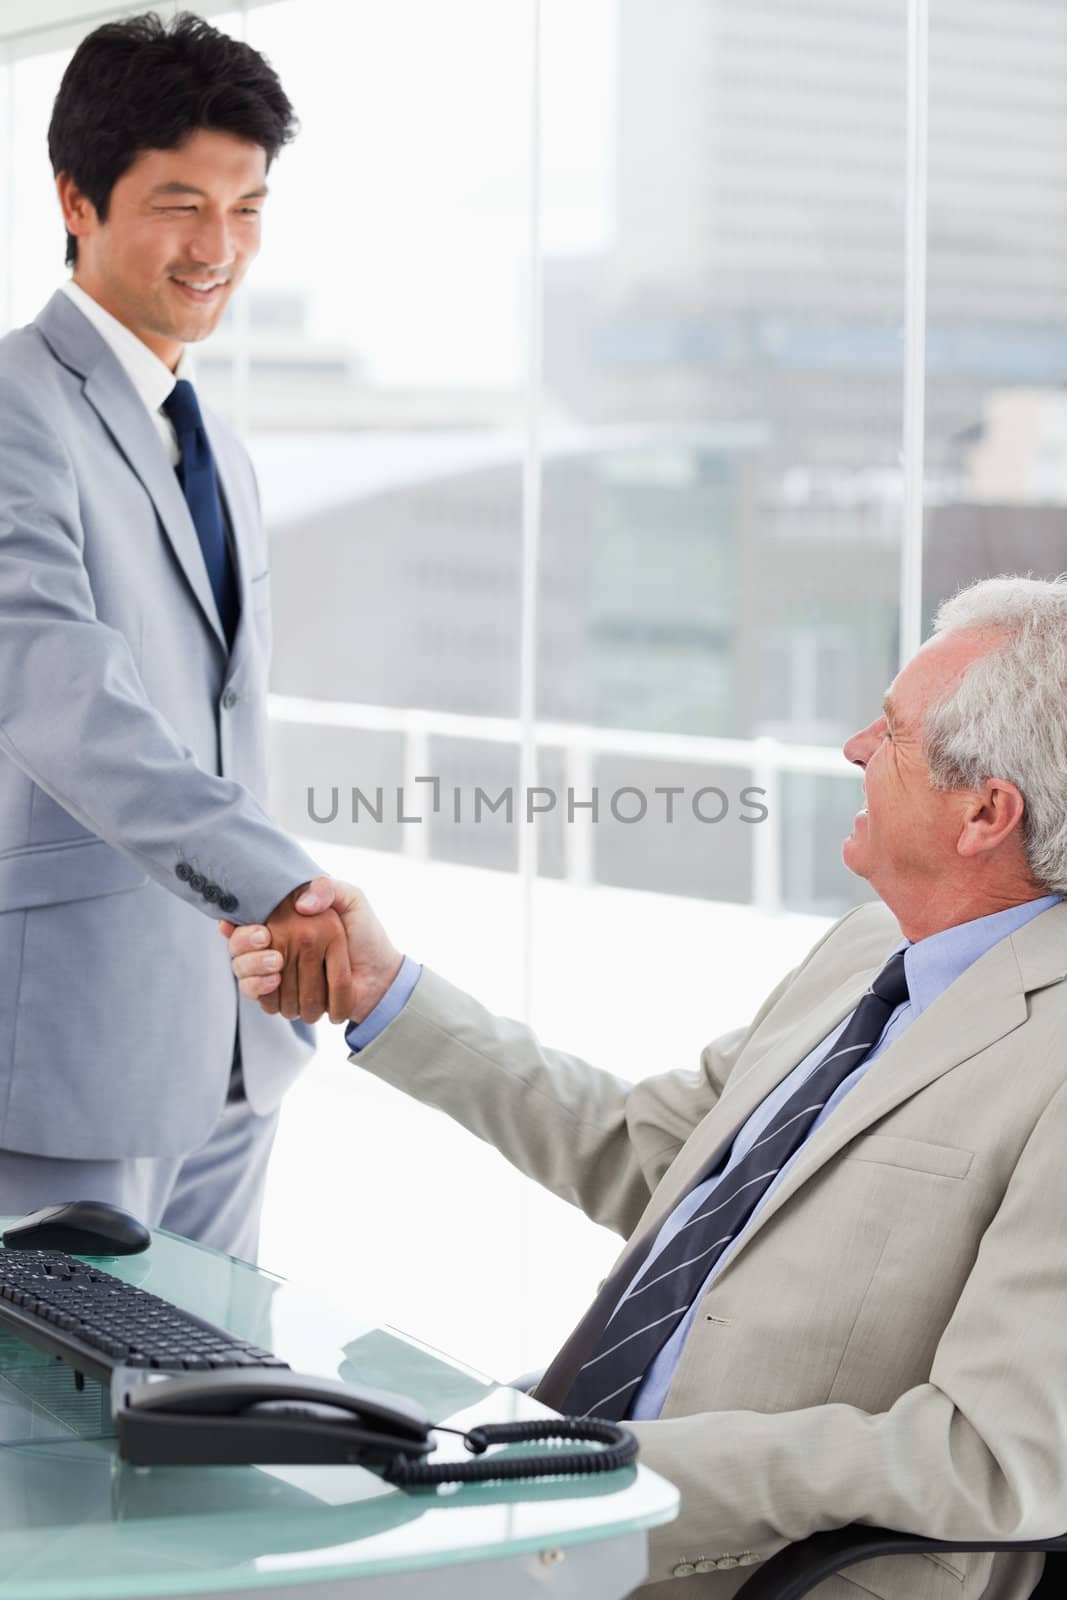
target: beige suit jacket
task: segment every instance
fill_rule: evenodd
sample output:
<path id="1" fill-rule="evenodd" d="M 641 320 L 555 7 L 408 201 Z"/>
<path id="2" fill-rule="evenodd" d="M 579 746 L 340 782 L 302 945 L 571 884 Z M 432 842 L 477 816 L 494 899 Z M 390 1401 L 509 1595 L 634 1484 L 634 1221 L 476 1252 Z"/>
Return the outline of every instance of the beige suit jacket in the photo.
<path id="1" fill-rule="evenodd" d="M 651 1536 L 650 1585 L 641 1596 L 727 1600 L 759 1560 L 814 1531 L 860 1521 L 962 1540 L 979 1534 L 1003 1541 L 1063 1533 L 1067 1519 L 1067 901 L 1052 907 L 984 954 L 894 1041 L 805 1147 L 702 1302 L 659 1419 L 635 1424 L 645 1462 L 681 1488 L 680 1519 Z M 399 1017 L 353 1061 L 448 1114 L 503 1152 L 516 1167 L 627 1238 L 617 1265 L 536 1392 L 556 1405 L 665 1218 L 770 1090 L 853 1008 L 902 933 L 881 904 L 861 906 L 840 920 L 768 997 L 752 1023 L 708 1044 L 695 1071 L 674 1071 L 633 1084 L 541 1044 L 526 1026 L 493 1015 L 428 969 Z M 820 1600 L 1024 1600 L 1038 1579 L 1041 1556 L 951 1554 L 867 1561 L 819 1587 Z"/>

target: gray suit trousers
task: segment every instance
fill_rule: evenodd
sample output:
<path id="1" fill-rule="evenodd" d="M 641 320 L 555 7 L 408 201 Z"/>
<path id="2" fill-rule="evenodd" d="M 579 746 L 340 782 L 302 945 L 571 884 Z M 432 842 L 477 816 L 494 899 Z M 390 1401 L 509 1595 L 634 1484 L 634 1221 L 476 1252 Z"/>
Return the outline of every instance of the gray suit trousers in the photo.
<path id="1" fill-rule="evenodd" d="M 64 1159 L 0 1150 L 0 1215 L 20 1215 L 49 1204 L 74 1199 L 95 1199 L 119 1205 L 152 1227 L 162 1227 L 253 1263 L 257 1260 L 260 1222 L 267 1170 L 279 1115 L 277 1109 L 265 1115 L 256 1115 L 242 1093 L 228 1099 L 204 1143 L 182 1157 L 132 1157 L 110 1160 Z"/>

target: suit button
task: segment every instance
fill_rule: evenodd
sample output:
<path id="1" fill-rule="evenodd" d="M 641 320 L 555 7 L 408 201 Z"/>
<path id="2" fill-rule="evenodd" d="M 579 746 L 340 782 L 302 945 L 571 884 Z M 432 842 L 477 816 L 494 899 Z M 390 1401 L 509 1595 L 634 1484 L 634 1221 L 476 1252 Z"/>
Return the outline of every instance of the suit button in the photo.
<path id="1" fill-rule="evenodd" d="M 236 896 L 227 893 L 221 896 L 218 902 L 219 909 L 228 915 L 238 908 L 239 902 Z"/>
<path id="2" fill-rule="evenodd" d="M 719 1564 L 713 1559 L 702 1558 L 695 1563 L 694 1567 L 695 1573 L 704 1573 L 715 1570 Z"/>
<path id="3" fill-rule="evenodd" d="M 672 1575 L 676 1577 L 687 1576 L 693 1574 L 696 1570 L 695 1564 L 684 1561 L 675 1565 L 672 1571 Z"/>
<path id="4" fill-rule="evenodd" d="M 192 873 L 188 879 L 189 887 L 199 894 L 205 888 L 208 880 L 202 875 L 198 873 Z"/>
<path id="5" fill-rule="evenodd" d="M 222 898 L 222 891 L 218 885 L 209 882 L 202 891 L 204 899 L 210 903 L 216 903 Z"/>
<path id="6" fill-rule="evenodd" d="M 228 710 L 233 708 L 238 702 L 239 696 L 235 690 L 228 688 L 224 693 L 222 699 L 222 704 L 223 708 Z"/>
<path id="7" fill-rule="evenodd" d="M 730 1569 L 736 1567 L 740 1564 L 738 1558 L 728 1555 L 720 1558 L 714 1563 L 714 1567 L 719 1570 Z"/>
<path id="8" fill-rule="evenodd" d="M 751 1552 L 744 1552 L 738 1558 L 738 1566 L 749 1566 L 757 1564 L 761 1558 L 760 1556 Z"/>
<path id="9" fill-rule="evenodd" d="M 188 863 L 180 862 L 175 869 L 176 876 L 183 882 L 188 882 L 191 878 L 193 874 L 193 869 Z"/>

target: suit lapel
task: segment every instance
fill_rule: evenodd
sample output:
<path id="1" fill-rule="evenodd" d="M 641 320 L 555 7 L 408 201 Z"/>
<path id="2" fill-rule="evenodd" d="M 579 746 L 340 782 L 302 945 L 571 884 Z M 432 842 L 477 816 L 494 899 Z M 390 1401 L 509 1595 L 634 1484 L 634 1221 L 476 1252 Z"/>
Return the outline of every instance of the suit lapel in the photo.
<path id="1" fill-rule="evenodd" d="M 228 442 L 205 410 L 205 426 L 215 461 L 220 490 L 231 532 L 231 551 L 234 562 L 239 601 L 239 611 L 235 636 L 230 655 L 230 677 L 236 677 L 246 651 L 252 628 L 250 597 L 250 580 L 253 575 L 249 569 L 250 553 L 253 546 L 252 531 L 247 525 L 248 509 L 247 497 L 239 492 L 237 467 L 231 456 Z"/>
<path id="2" fill-rule="evenodd" d="M 801 1150 L 787 1176 L 751 1223 L 721 1273 L 728 1274 L 777 1211 L 802 1189 L 804 1184 L 855 1137 L 924 1087 L 1019 1027 L 1028 1017 L 1026 994 L 1067 978 L 1067 900 L 1045 912 L 984 954 L 879 1057 L 876 1064 Z M 548 1404 L 559 1405 L 583 1363 L 596 1348 L 619 1298 L 647 1255 L 664 1220 L 732 1139 L 764 1098 L 856 1005 L 896 942 L 895 938 L 875 964 L 849 977 L 809 1011 L 802 1029 L 786 1023 L 759 1059 L 729 1083 L 727 1092 L 692 1134 L 659 1185 L 638 1226 L 590 1308 L 547 1371 L 535 1393 Z"/>
<path id="3" fill-rule="evenodd" d="M 634 1232 L 585 1316 L 545 1373 L 536 1390 L 537 1399 L 557 1407 L 570 1388 L 582 1364 L 593 1353 L 624 1290 L 641 1266 L 666 1218 L 730 1143 L 766 1095 L 853 1009 L 873 976 L 882 963 L 849 977 L 807 1013 L 800 1032 L 795 1025 L 785 1024 L 757 1061 L 729 1079 L 726 1093 L 695 1129 L 660 1182 Z"/>
<path id="4" fill-rule="evenodd" d="M 1067 900 L 1043 912 L 981 956 L 879 1056 L 875 1064 L 800 1151 L 790 1171 L 748 1228 L 722 1271 L 728 1273 L 766 1225 L 821 1167 L 856 1137 L 916 1093 L 1017 1029 L 1029 1017 L 1028 994 L 1067 978 Z M 874 967 L 852 986 L 854 1006 L 878 969 Z"/>
<path id="5" fill-rule="evenodd" d="M 842 1148 L 903 1102 L 957 1066 L 998 1041 L 1026 1020 L 1028 1009 L 1010 939 L 1004 939 L 973 964 L 881 1054 L 863 1078 L 804 1145 L 781 1183 L 747 1228 L 722 1271 L 728 1273 L 776 1213 Z M 855 995 L 856 1004 L 877 968 L 866 974 Z"/>
<path id="6" fill-rule="evenodd" d="M 167 458 L 147 410 L 115 355 L 90 323 L 61 290 L 56 292 L 35 323 L 58 358 L 84 378 L 84 395 L 100 417 L 116 445 L 149 494 L 178 563 L 208 623 L 225 652 L 227 647 L 196 530 L 176 475 Z"/>
<path id="7" fill-rule="evenodd" d="M 726 1093 L 696 1128 L 659 1185 L 642 1220 L 657 1228 L 678 1202 L 710 1168 L 718 1152 L 726 1148 L 765 1098 L 855 1007 L 883 963 L 881 959 L 872 967 L 850 976 L 808 1011 L 800 1027 L 786 1023 L 768 1041 L 764 1053 L 738 1076 L 736 1072 L 728 1082 Z"/>

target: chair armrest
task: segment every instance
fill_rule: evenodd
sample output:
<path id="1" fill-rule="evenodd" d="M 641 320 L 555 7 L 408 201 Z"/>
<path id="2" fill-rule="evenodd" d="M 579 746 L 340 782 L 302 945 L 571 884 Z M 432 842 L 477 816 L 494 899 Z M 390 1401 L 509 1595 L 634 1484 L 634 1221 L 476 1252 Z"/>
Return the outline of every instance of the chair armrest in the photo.
<path id="1" fill-rule="evenodd" d="M 530 1394 L 537 1387 L 544 1375 L 546 1368 L 522 1374 L 508 1381 L 507 1387 L 520 1390 Z"/>
<path id="2" fill-rule="evenodd" d="M 967 1541 L 940 1540 L 864 1524 L 854 1524 L 843 1528 L 817 1533 L 800 1542 L 786 1546 L 752 1574 L 736 1594 L 736 1600 L 799 1600 L 831 1575 L 852 1564 L 886 1555 L 946 1551 L 969 1552 L 1045 1552 L 1067 1549 L 1067 1535 L 1027 1541 L 996 1541 L 979 1538 Z"/>

